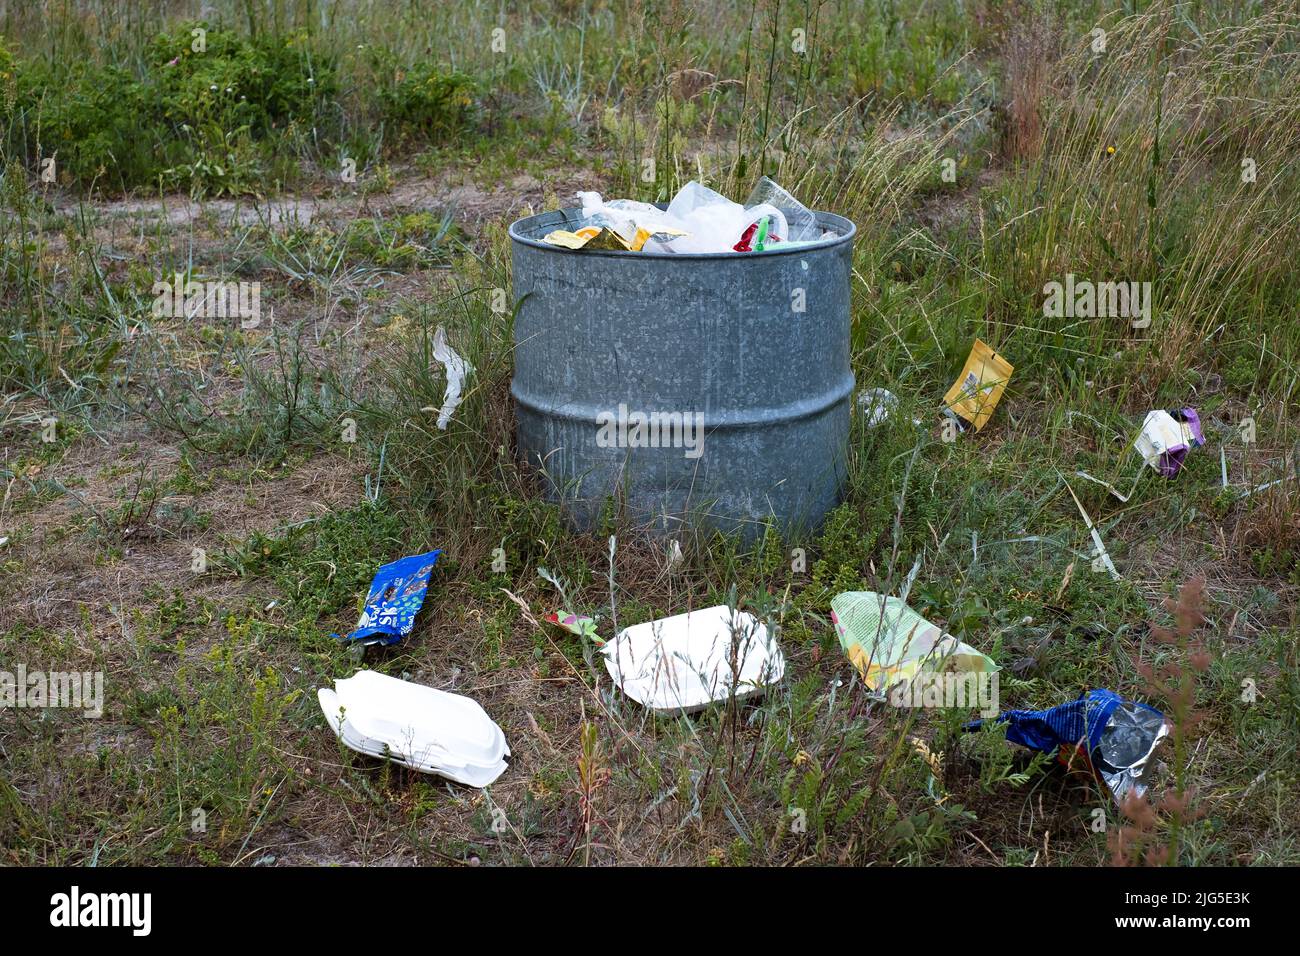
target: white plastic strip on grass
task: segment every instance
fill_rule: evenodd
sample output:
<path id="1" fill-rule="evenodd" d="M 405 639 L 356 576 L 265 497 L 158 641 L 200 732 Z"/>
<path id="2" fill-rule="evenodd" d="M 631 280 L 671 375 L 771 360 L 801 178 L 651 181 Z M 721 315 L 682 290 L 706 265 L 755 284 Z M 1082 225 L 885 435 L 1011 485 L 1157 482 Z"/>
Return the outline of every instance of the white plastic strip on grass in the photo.
<path id="1" fill-rule="evenodd" d="M 1133 486 L 1127 495 L 1123 494 L 1111 483 L 1095 477 L 1084 471 L 1075 471 L 1077 476 L 1107 488 L 1110 493 L 1122 503 L 1127 503 L 1129 499 L 1135 490 L 1144 472 L 1139 472 L 1135 479 Z"/>
<path id="2" fill-rule="evenodd" d="M 1114 579 L 1119 580 L 1121 577 L 1112 561 L 1099 533 L 1069 483 L 1065 482 L 1066 486 L 1075 502 L 1077 507 L 1085 522 L 1097 550 L 1094 557 L 1094 562 L 1099 559 Z"/>
<path id="3" fill-rule="evenodd" d="M 433 357 L 445 367 L 447 379 L 444 401 L 437 422 L 437 427 L 441 430 L 446 430 L 453 414 L 460 402 L 464 381 L 472 368 L 464 359 L 447 344 L 445 329 L 440 325 L 435 332 L 433 347 Z"/>
<path id="4" fill-rule="evenodd" d="M 1267 482 L 1249 489 L 1242 491 L 1239 497 L 1244 498 L 1249 497 L 1257 493 L 1285 482 L 1293 479 L 1296 475 L 1287 475 L 1272 481 Z"/>

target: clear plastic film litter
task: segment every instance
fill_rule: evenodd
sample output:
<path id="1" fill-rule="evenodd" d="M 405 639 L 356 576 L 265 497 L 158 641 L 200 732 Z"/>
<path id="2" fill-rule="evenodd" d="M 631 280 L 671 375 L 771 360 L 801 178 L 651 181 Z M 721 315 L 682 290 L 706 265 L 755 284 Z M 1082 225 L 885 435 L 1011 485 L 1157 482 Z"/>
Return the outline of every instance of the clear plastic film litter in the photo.
<path id="1" fill-rule="evenodd" d="M 896 410 L 900 401 L 895 394 L 885 388 L 867 388 L 857 394 L 857 406 L 866 416 L 866 427 L 873 428 L 887 421 Z"/>
<path id="2" fill-rule="evenodd" d="M 755 186 L 745 204 L 746 208 L 768 205 L 782 212 L 788 231 L 780 234 L 788 240 L 796 242 L 810 241 L 820 239 L 822 231 L 817 222 L 816 215 L 786 190 L 767 176 L 763 176 Z"/>
<path id="3" fill-rule="evenodd" d="M 670 243 L 667 250 L 673 253 L 715 253 L 732 251 L 750 225 L 757 223 L 766 215 L 773 218 L 768 231 L 786 237 L 788 229 L 784 215 L 773 206 L 762 204 L 748 208 L 697 182 L 693 181 L 686 184 L 673 199 L 667 210 L 671 223 L 689 234 Z"/>
<path id="4" fill-rule="evenodd" d="M 473 367 L 447 344 L 445 329 L 440 325 L 435 332 L 433 344 L 433 357 L 444 366 L 447 380 L 443 403 L 436 423 L 438 428 L 445 431 L 455 410 L 460 403 L 464 381 Z"/>

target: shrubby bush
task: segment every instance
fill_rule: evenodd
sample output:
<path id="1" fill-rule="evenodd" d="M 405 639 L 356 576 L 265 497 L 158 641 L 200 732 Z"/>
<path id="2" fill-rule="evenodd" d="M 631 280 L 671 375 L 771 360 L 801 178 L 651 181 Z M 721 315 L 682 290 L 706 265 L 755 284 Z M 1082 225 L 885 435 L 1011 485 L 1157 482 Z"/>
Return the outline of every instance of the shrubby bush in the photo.
<path id="1" fill-rule="evenodd" d="M 352 143 L 370 127 L 394 129 L 393 145 L 444 141 L 475 119 L 474 83 L 466 76 L 426 61 L 403 69 L 389 52 L 379 50 L 389 81 L 367 97 L 352 97 L 344 107 L 338 60 L 305 31 L 249 37 L 200 22 L 185 22 L 152 38 L 135 70 L 90 62 L 56 63 L 25 59 L 0 36 L 0 150 L 37 172 L 43 158 L 55 157 L 60 182 L 123 190 L 159 186 L 216 194 L 254 192 L 266 181 L 268 170 L 289 152 L 320 158 L 344 141 Z"/>

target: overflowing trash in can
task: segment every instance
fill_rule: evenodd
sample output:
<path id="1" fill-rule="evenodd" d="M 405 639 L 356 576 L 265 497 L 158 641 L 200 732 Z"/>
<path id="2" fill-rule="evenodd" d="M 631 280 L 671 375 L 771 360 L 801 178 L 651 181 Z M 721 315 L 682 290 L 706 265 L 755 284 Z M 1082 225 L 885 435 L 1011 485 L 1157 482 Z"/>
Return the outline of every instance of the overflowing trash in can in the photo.
<path id="1" fill-rule="evenodd" d="M 518 458 L 540 474 L 547 499 L 558 504 L 573 527 L 593 530 L 611 500 L 624 520 L 666 540 L 691 527 L 716 529 L 751 541 L 771 518 L 786 537 L 814 530 L 840 501 L 845 487 L 855 385 L 851 364 L 853 222 L 828 211 L 811 209 L 767 179 L 742 204 L 698 182 L 689 182 L 663 205 L 582 192 L 576 204 L 523 217 L 510 225 L 514 318 L 511 386 Z"/>
<path id="2" fill-rule="evenodd" d="M 638 252 L 648 254 L 703 254 L 776 251 L 801 247 L 821 241 L 824 234 L 815 214 L 769 177 L 762 177 L 743 206 L 694 180 L 684 185 L 664 210 L 652 204 L 626 199 L 604 200 L 599 192 L 577 192 L 582 217 L 574 230 L 553 230 L 542 237 L 544 243 L 574 250 L 593 249 Z"/>

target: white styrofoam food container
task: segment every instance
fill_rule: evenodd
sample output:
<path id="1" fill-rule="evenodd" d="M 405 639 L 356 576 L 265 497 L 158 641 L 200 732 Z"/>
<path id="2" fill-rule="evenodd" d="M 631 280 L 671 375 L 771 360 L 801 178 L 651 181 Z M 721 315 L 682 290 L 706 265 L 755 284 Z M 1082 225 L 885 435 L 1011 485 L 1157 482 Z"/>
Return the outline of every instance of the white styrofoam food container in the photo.
<path id="1" fill-rule="evenodd" d="M 424 772 L 435 773 L 470 786 L 481 787 L 493 782 L 506 767 L 505 758 L 510 752 L 503 733 L 476 702 L 464 696 L 448 693 L 374 672 L 364 670 L 347 679 L 336 681 L 334 690 L 323 688 L 318 691 L 318 700 L 332 729 L 349 748 L 374 756 L 386 756 L 403 765 Z"/>
<path id="2" fill-rule="evenodd" d="M 785 664 L 783 654 L 764 624 L 748 613 L 720 605 L 625 628 L 602 649 L 608 674 L 627 696 L 653 710 L 669 713 L 690 713 L 732 696 L 739 700 L 762 693 L 766 686 L 782 680 Z"/>

